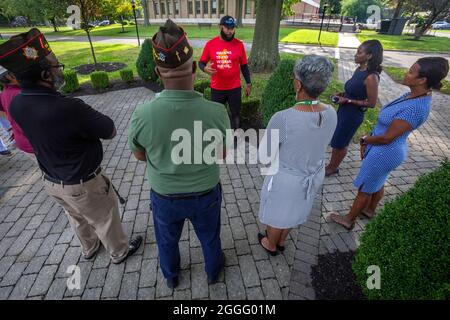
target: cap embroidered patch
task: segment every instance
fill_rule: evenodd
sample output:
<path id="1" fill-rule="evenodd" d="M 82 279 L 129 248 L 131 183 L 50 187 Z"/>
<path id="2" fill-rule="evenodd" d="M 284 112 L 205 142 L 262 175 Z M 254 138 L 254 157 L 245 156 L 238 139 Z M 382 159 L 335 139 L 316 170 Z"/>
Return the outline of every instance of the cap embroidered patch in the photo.
<path id="1" fill-rule="evenodd" d="M 23 47 L 24 55 L 27 59 L 30 59 L 35 60 L 39 58 L 39 56 L 38 52 L 35 48 L 28 46 L 24 48 Z"/>
<path id="2" fill-rule="evenodd" d="M 166 56 L 162 53 L 159 53 L 159 59 L 164 62 L 166 60 Z"/>

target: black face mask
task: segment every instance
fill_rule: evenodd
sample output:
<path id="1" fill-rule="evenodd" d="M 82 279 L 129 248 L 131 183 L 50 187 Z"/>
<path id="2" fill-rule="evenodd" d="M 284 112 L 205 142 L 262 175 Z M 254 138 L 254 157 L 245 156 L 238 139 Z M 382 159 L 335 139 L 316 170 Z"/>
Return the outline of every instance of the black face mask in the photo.
<path id="1" fill-rule="evenodd" d="M 224 39 L 226 41 L 231 42 L 234 38 L 235 35 L 234 34 L 230 37 L 229 37 L 225 34 L 223 30 L 221 30 L 221 35 L 222 39 Z"/>

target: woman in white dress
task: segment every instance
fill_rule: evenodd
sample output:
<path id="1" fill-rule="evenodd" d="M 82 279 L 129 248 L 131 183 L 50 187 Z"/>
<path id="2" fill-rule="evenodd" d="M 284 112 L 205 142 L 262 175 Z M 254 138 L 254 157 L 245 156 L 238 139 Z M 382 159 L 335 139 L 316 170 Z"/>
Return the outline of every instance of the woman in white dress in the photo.
<path id="1" fill-rule="evenodd" d="M 269 254 L 274 255 L 284 250 L 285 241 L 289 233 L 290 229 L 306 222 L 312 208 L 315 196 L 323 182 L 325 173 L 324 164 L 326 149 L 332 138 L 337 122 L 337 115 L 333 107 L 322 103 L 318 100 L 319 95 L 326 89 L 332 78 L 334 66 L 327 58 L 315 55 L 309 55 L 296 62 L 294 69 L 294 86 L 296 93 L 296 104 L 290 108 L 274 114 L 269 123 L 266 132 L 259 149 L 260 157 L 269 156 L 276 163 L 275 159 L 279 160 L 278 171 L 266 176 L 261 192 L 261 198 L 259 216 L 260 221 L 268 226 L 264 234 L 258 233 L 258 238 L 261 245 Z M 274 129 L 278 129 L 279 141 L 274 148 L 269 147 L 272 136 L 276 136 Z"/>

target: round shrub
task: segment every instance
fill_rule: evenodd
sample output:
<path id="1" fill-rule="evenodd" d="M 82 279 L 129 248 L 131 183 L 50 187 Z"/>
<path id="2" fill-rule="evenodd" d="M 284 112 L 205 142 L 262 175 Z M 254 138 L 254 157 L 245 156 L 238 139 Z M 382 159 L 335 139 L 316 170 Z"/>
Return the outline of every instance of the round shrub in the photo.
<path id="1" fill-rule="evenodd" d="M 125 69 L 120 71 L 120 75 L 122 80 L 127 83 L 130 83 L 134 81 L 134 77 L 133 72 L 131 69 Z"/>
<path id="2" fill-rule="evenodd" d="M 62 91 L 66 93 L 71 93 L 77 91 L 80 87 L 78 78 L 76 72 L 72 70 L 68 70 L 64 71 L 65 84 L 62 88 Z"/>
<path id="3" fill-rule="evenodd" d="M 442 166 L 432 173 L 421 177 L 411 189 L 385 206 L 379 214 L 367 227 L 361 238 L 361 243 L 353 263 L 353 269 L 365 295 L 370 299 L 450 299 L 450 194 L 448 190 L 450 183 L 450 163 L 446 161 Z M 366 269 L 372 265 L 379 266 L 381 272 L 380 276 L 381 282 L 379 290 L 375 289 L 369 290 L 366 283 L 369 276 Z"/>
<path id="4" fill-rule="evenodd" d="M 206 89 L 210 87 L 210 80 L 208 79 L 202 79 L 204 80 L 199 80 L 194 83 L 194 90 L 201 93 L 204 93 Z"/>
<path id="5" fill-rule="evenodd" d="M 93 87 L 97 90 L 103 90 L 109 87 L 109 78 L 107 73 L 103 71 L 96 71 L 98 72 L 93 72 L 90 76 Z"/>
<path id="6" fill-rule="evenodd" d="M 294 91 L 292 75 L 296 60 L 292 57 L 287 59 L 283 59 L 278 66 L 269 79 L 262 95 L 262 109 L 264 124 L 266 127 L 271 117 L 277 112 L 292 107 L 295 103 L 295 91 Z"/>
<path id="7" fill-rule="evenodd" d="M 156 65 L 153 56 L 153 51 L 152 44 L 150 39 L 145 39 L 142 45 L 142 47 L 136 62 L 137 71 L 141 79 L 145 81 L 157 81 L 158 77 L 155 71 L 155 67 Z"/>

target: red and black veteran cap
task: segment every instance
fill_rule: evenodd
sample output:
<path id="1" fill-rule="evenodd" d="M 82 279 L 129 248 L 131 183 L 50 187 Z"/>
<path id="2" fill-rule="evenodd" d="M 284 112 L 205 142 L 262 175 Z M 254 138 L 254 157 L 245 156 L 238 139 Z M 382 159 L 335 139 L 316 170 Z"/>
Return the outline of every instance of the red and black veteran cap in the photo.
<path id="1" fill-rule="evenodd" d="M 27 32 L 19 34 L 12 37 L 6 42 L 0 45 L 0 65 L 14 73 L 20 73 L 26 70 L 30 67 L 38 63 L 51 53 L 52 51 L 43 34 L 36 28 L 33 28 Z"/>
<path id="2" fill-rule="evenodd" d="M 157 65 L 158 66 L 166 68 L 175 68 L 183 64 L 191 58 L 193 54 L 193 49 L 189 42 L 185 32 L 182 28 L 176 25 L 173 21 L 169 19 L 166 22 L 152 38 L 153 52 L 154 59 Z"/>

